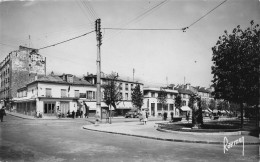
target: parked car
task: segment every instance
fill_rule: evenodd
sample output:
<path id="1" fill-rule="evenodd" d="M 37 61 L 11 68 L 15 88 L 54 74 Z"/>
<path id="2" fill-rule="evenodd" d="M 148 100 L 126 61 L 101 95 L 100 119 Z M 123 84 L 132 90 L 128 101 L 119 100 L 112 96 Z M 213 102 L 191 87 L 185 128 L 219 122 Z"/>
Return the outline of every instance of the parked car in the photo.
<path id="1" fill-rule="evenodd" d="M 138 116 L 138 111 L 136 110 L 131 110 L 129 111 L 125 114 L 125 118 L 129 118 L 127 117 L 133 118 L 137 118 Z"/>

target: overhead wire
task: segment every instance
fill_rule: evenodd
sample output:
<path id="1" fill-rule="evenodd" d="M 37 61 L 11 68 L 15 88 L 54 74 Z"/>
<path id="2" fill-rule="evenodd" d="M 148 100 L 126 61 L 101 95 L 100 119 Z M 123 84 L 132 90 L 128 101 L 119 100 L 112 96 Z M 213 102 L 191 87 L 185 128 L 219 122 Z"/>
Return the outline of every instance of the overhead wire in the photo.
<path id="1" fill-rule="evenodd" d="M 190 24 L 188 27 L 189 28 L 198 22 L 209 14 L 223 4 L 228 0 L 225 0 L 218 5 L 209 11 L 197 20 Z"/>
<path id="2" fill-rule="evenodd" d="M 167 2 L 169 1 L 167 0 L 163 0 L 165 1 L 159 2 L 157 3 L 151 6 L 150 6 L 142 12 L 138 13 L 138 15 L 129 21 L 124 25 L 121 26 L 124 26 L 121 28 L 108 28 L 106 29 L 113 30 L 123 30 L 123 28 L 124 27 L 131 25 L 129 24 L 135 23 L 139 21 L 145 17 L 149 14 L 150 14 L 161 6 Z M 112 35 L 112 37 L 106 39 L 110 39 L 113 38 L 117 35 L 121 33 L 122 31 L 118 32 L 116 34 Z M 128 29 L 126 28 L 124 29 L 129 30 L 129 27 Z M 105 29 L 107 28 L 103 28 L 101 29 Z"/>
<path id="3" fill-rule="evenodd" d="M 99 18 L 98 14 L 96 13 L 94 9 L 89 0 L 86 0 L 86 3 L 94 15 L 96 19 Z"/>
<path id="4" fill-rule="evenodd" d="M 166 29 L 168 28 L 163 29 L 159 28 L 161 29 L 157 28 L 158 29 L 154 28 L 101 28 L 103 29 L 107 30 L 105 29 L 112 30 L 140 30 L 138 31 L 143 30 L 182 30 L 182 28 L 170 28 Z"/>
<path id="5" fill-rule="evenodd" d="M 47 48 L 61 44 L 75 39 L 82 37 L 94 32 L 94 31 L 94 30 L 87 33 L 81 35 L 68 39 L 64 41 L 59 42 L 51 45 L 40 48 L 37 49 L 39 50 Z"/>
<path id="6" fill-rule="evenodd" d="M 160 31 L 161 29 L 161 31 L 166 30 L 182 30 L 184 32 L 192 26 L 208 15 L 213 11 L 219 7 L 227 1 L 228 0 L 225 0 L 218 5 L 209 11 L 201 17 L 189 25 L 189 26 L 181 28 L 174 28 L 170 29 L 172 28 L 166 29 L 161 28 L 155 29 L 150 28 L 152 29 L 145 28 L 147 29 L 141 28 L 118 28 L 106 27 L 102 29 L 111 30 L 134 30 L 138 31 L 139 29 L 139 31 L 146 30 L 156 30 Z M 149 10 L 145 12 L 144 13 L 144 14 L 152 10 L 157 6 L 157 7 L 162 4 L 166 2 L 168 0 L 166 0 L 153 7 Z M 140 15 L 140 16 L 141 17 L 143 14 Z M 137 19 L 140 17 L 135 18 Z"/>
<path id="7" fill-rule="evenodd" d="M 88 4 L 88 1 L 80 0 L 82 1 L 80 1 L 87 10 L 91 16 L 92 17 L 92 21 L 96 20 L 98 18 L 96 13 L 89 2 Z"/>
<path id="8" fill-rule="evenodd" d="M 89 22 L 93 22 L 93 20 L 91 20 L 91 19 L 87 13 L 85 12 L 84 8 L 81 3 L 77 0 L 76 1 L 76 2 L 78 6 L 85 16 L 86 16 L 89 21 Z"/>
<path id="9" fill-rule="evenodd" d="M 91 21 L 94 21 L 95 20 L 95 16 L 94 15 L 90 10 L 84 1 L 80 0 L 81 5 L 82 4 L 84 10 L 85 8 L 85 10 L 88 14 L 90 17 Z"/>

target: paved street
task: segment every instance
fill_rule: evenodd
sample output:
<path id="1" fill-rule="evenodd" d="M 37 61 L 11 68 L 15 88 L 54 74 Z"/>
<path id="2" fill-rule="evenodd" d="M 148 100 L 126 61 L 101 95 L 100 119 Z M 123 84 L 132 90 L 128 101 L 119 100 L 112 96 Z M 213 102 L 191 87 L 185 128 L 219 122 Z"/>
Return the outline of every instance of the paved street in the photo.
<path id="1" fill-rule="evenodd" d="M 134 137 L 95 132 L 82 129 L 82 125 L 91 124 L 84 119 L 70 120 L 27 120 L 7 115 L 3 123 L 0 123 L 1 142 L 0 151 L 0 161 L 258 161 L 258 145 L 245 145 L 245 157 L 242 156 L 242 146 L 235 146 L 226 154 L 223 153 L 223 145 L 201 144 L 163 141 Z"/>

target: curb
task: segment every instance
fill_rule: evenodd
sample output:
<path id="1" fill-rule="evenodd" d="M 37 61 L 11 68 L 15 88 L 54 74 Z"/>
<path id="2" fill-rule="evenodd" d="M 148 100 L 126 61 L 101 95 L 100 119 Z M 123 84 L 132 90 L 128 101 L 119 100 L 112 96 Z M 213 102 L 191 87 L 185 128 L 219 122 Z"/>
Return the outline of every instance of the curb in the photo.
<path id="1" fill-rule="evenodd" d="M 82 128 L 86 130 L 99 132 L 106 133 L 122 135 L 129 136 L 138 137 L 142 138 L 158 140 L 163 141 L 177 142 L 192 143 L 209 144 L 221 144 L 222 146 L 223 142 L 206 141 L 200 141 L 190 140 L 174 139 L 161 138 L 157 137 L 152 137 L 148 136 L 138 135 L 123 133 L 107 131 L 91 129 L 92 128 L 87 128 L 83 126 Z M 260 142 L 245 142 L 244 145 L 259 145 L 260 143 Z M 237 145 L 242 145 L 241 143 Z"/>
<path id="2" fill-rule="evenodd" d="M 54 119 L 50 118 L 49 119 L 47 118 L 31 118 L 25 117 L 18 115 L 10 113 L 7 112 L 6 114 L 17 117 L 22 119 L 33 120 L 71 120 L 71 118 L 62 118 L 64 119 L 60 118 L 61 119 L 57 118 L 52 118 Z"/>
<path id="3" fill-rule="evenodd" d="M 33 120 L 37 120 L 34 118 L 28 118 L 20 116 L 15 115 L 10 113 L 6 113 L 6 114 L 20 118 L 24 119 Z"/>
<path id="4" fill-rule="evenodd" d="M 241 131 L 229 132 L 193 132 L 177 131 L 169 130 L 158 128 L 157 129 L 158 131 L 172 133 L 184 134 L 195 135 L 241 135 Z"/>

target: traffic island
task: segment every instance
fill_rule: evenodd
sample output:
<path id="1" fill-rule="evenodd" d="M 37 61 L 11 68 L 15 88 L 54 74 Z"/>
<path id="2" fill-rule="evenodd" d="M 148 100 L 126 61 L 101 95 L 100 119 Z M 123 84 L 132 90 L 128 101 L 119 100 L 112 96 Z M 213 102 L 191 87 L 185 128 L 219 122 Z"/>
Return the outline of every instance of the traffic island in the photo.
<path id="1" fill-rule="evenodd" d="M 211 135 L 220 135 L 218 134 L 227 135 L 249 135 L 253 136 L 258 137 L 259 133 L 259 130 L 254 128 L 249 128 L 249 127 L 241 129 L 239 125 L 233 123 L 225 122 L 213 122 L 205 123 L 195 128 L 192 123 L 172 123 L 168 122 L 170 123 L 157 123 L 158 125 L 157 131 L 158 129 L 158 131 L 184 133 L 192 134 Z"/>

